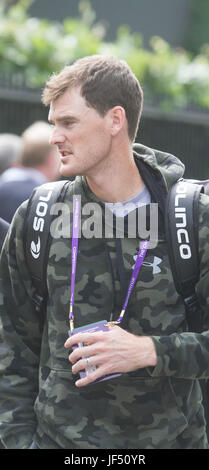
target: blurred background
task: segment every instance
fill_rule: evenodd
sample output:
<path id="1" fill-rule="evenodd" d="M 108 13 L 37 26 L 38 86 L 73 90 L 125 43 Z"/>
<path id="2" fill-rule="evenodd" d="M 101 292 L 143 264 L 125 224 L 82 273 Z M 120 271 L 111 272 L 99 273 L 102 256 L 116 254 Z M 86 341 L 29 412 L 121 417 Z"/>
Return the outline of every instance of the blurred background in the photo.
<path id="1" fill-rule="evenodd" d="M 58 71 L 80 57 L 97 53 L 102 54 L 112 54 L 127 61 L 138 78 L 144 90 L 144 110 L 136 140 L 148 146 L 176 154 L 186 165 L 186 176 L 205 179 L 209 177 L 209 0 L 105 0 L 78 1 L 74 0 L 0 0 L 0 133 L 13 133 L 19 135 L 32 123 L 39 120 L 47 121 L 48 110 L 41 105 L 41 90 L 50 74 Z"/>

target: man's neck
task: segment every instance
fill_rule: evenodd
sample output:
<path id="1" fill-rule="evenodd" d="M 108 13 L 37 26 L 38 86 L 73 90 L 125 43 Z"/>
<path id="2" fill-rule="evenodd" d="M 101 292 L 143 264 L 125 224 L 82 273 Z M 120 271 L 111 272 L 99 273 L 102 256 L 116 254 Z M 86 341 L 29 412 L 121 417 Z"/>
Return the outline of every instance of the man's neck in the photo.
<path id="1" fill-rule="evenodd" d="M 124 161 L 117 159 L 113 169 L 112 167 L 103 172 L 93 176 L 86 176 L 87 182 L 92 192 L 101 200 L 107 202 L 121 202 L 129 200 L 136 196 L 143 188 L 144 184 L 134 160 L 133 155 L 128 159 L 124 159 Z"/>

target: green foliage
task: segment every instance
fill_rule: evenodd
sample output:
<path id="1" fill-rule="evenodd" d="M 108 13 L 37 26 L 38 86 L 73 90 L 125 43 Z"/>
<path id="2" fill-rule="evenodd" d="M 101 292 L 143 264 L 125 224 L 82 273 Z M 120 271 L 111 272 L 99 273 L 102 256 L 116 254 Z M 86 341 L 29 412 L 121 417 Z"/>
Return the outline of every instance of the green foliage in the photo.
<path id="1" fill-rule="evenodd" d="M 69 64 L 80 57 L 97 53 L 98 48 L 101 40 L 102 27 L 93 26 L 91 23 L 94 18 L 87 14 L 92 12 L 86 3 L 86 8 L 79 19 L 66 19 L 62 23 L 49 21 L 36 18 L 31 18 L 27 16 L 27 9 L 31 1 L 23 0 L 16 5 L 10 8 L 6 11 L 5 6 L 0 8 L 0 55 L 1 71 L 7 74 L 11 73 L 17 76 L 21 74 L 25 82 L 29 86 L 42 86 L 50 74 L 60 70 L 64 65 Z"/>
<path id="2" fill-rule="evenodd" d="M 185 46 L 191 50 L 193 54 L 198 54 L 201 49 L 202 45 L 209 43 L 209 27 L 208 23 L 209 15 L 209 4 L 208 0 L 193 0 L 192 10 L 190 20 L 187 36 L 185 42 Z"/>
<path id="3" fill-rule="evenodd" d="M 14 6 L 8 6 L 10 0 L 2 0 L 0 11 L 0 53 L 1 75 L 14 77 L 15 82 L 24 83 L 30 87 L 42 87 L 51 73 L 58 72 L 64 66 L 73 62 L 77 59 L 86 55 L 99 54 L 111 54 L 127 61 L 139 80 L 144 90 L 146 102 L 156 103 L 163 109 L 167 111 L 178 108 L 196 107 L 209 110 L 209 45 L 206 45 L 199 55 L 192 57 L 186 50 L 173 48 L 161 38 L 155 36 L 151 40 L 151 50 L 143 49 L 143 41 L 140 34 L 131 32 L 127 26 L 120 26 L 115 42 L 108 42 L 104 40 L 105 30 L 102 22 L 96 22 L 94 13 L 89 2 L 84 0 L 80 4 L 80 18 L 67 18 L 62 22 L 58 22 L 29 17 L 27 11 L 31 0 L 21 0 Z"/>

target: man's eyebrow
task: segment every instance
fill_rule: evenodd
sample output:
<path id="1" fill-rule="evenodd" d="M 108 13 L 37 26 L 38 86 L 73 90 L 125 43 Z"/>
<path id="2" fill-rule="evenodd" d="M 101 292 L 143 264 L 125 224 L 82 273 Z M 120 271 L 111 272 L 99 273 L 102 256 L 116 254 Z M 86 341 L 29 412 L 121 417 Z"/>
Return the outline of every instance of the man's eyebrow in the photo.
<path id="1" fill-rule="evenodd" d="M 75 116 L 71 115 L 66 115 L 59 117 L 55 120 L 59 123 L 60 123 L 64 121 L 74 122 L 78 120 Z M 49 124 L 54 124 L 55 121 L 53 119 L 49 118 L 48 120 Z"/>

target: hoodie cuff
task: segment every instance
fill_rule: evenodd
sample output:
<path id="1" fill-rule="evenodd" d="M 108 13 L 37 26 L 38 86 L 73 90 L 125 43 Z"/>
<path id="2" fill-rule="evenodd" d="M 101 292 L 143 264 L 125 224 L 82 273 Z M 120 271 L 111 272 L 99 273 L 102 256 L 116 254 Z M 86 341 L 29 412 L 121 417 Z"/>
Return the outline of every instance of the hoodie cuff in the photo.
<path id="1" fill-rule="evenodd" d="M 30 446 L 33 440 L 33 437 L 34 433 L 30 433 L 27 429 L 24 433 L 20 433 L 18 432 L 13 435 L 6 436 L 5 439 L 3 436 L 1 440 L 1 441 L 5 449 L 28 449 Z"/>
<path id="2" fill-rule="evenodd" d="M 155 347 L 157 358 L 157 363 L 155 367 L 148 367 L 147 370 L 150 376 L 153 377 L 170 376 L 175 375 L 178 368 L 177 355 L 178 357 L 178 348 L 181 347 L 181 341 L 178 334 L 175 334 L 175 340 L 172 334 L 172 338 L 168 336 L 162 337 L 164 336 L 151 336 Z"/>

